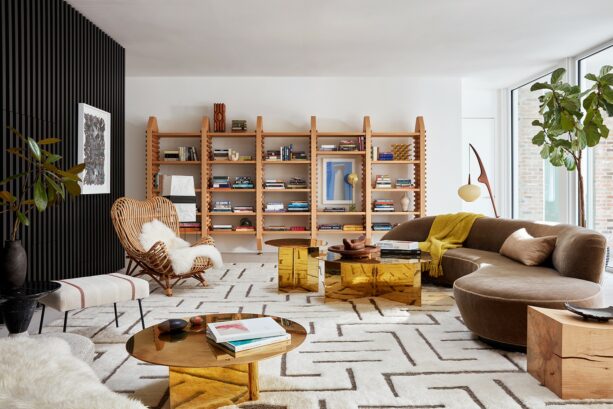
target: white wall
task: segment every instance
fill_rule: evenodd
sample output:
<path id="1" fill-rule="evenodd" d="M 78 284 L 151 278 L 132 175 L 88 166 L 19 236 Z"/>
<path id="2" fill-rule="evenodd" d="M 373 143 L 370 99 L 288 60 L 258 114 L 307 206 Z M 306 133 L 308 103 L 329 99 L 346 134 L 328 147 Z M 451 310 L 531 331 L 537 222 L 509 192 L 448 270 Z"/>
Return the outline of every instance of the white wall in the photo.
<path id="1" fill-rule="evenodd" d="M 363 116 L 370 115 L 373 130 L 395 130 L 414 129 L 415 116 L 424 115 L 427 132 L 427 202 L 428 214 L 458 211 L 463 207 L 455 191 L 462 182 L 461 81 L 456 78 L 410 78 L 248 77 L 128 77 L 126 81 L 126 196 L 144 198 L 145 129 L 148 116 L 157 116 L 160 130 L 187 131 L 199 130 L 202 115 L 212 116 L 213 102 L 225 102 L 227 109 L 227 119 L 247 119 L 249 128 L 254 128 L 256 115 L 263 115 L 265 130 L 307 130 L 310 126 L 310 115 L 317 116 L 319 130 L 361 130 Z M 219 237 L 218 241 L 223 251 L 249 251 L 254 249 L 253 239 L 227 238 Z"/>

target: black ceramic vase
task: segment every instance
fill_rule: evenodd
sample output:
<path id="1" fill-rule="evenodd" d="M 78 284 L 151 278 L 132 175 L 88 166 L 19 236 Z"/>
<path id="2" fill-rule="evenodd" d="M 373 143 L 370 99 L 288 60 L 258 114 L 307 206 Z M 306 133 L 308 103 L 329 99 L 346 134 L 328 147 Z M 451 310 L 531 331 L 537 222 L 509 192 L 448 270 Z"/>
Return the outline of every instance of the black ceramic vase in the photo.
<path id="1" fill-rule="evenodd" d="M 20 240 L 11 241 L 5 241 L 4 246 L 0 255 L 0 289 L 3 291 L 10 291 L 22 287 L 25 281 L 27 272 L 27 255 L 25 250 L 22 245 Z"/>

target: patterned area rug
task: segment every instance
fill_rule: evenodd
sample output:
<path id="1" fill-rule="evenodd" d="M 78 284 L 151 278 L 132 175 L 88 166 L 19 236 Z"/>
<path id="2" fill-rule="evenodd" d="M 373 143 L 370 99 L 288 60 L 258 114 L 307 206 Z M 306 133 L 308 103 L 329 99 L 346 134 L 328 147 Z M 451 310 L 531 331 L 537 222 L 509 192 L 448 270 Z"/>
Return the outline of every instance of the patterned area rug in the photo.
<path id="1" fill-rule="evenodd" d="M 146 324 L 151 325 L 167 319 L 207 313 L 236 312 L 262 313 L 286 317 L 301 323 L 310 333 L 300 348 L 286 355 L 260 363 L 261 399 L 256 403 L 246 403 L 239 406 L 249 409 L 350 409 L 482 408 L 511 409 L 542 408 L 613 408 L 613 401 L 563 401 L 526 373 L 526 355 L 497 350 L 479 341 L 465 327 L 454 303 L 451 290 L 435 287 L 423 287 L 423 307 L 409 307 L 380 298 L 369 298 L 346 302 L 324 303 L 321 294 L 310 293 L 278 294 L 276 287 L 276 264 L 236 263 L 207 273 L 209 288 L 198 287 L 195 280 L 187 280 L 176 286 L 174 297 L 165 297 L 157 286 L 150 297 L 143 301 Z M 95 343 L 97 352 L 94 367 L 103 382 L 115 391 L 134 396 L 152 408 L 168 408 L 168 368 L 139 362 L 127 354 L 124 344 L 129 337 L 141 329 L 137 302 L 118 304 L 120 327 L 115 328 L 112 306 L 88 309 L 72 314 L 69 319 L 69 331 L 90 337 Z M 58 320 L 45 328 L 45 332 L 61 331 L 62 321 Z"/>

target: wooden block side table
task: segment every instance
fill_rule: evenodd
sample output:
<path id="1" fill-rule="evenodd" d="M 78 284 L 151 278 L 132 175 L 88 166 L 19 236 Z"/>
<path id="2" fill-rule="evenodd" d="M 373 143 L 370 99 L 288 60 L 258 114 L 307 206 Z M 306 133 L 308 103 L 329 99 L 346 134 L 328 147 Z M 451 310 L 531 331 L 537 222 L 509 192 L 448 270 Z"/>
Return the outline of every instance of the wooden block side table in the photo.
<path id="1" fill-rule="evenodd" d="M 613 323 L 600 323 L 586 320 L 568 311 L 534 307 L 528 307 L 527 356 L 528 372 L 543 384 L 563 399 L 613 399 Z"/>

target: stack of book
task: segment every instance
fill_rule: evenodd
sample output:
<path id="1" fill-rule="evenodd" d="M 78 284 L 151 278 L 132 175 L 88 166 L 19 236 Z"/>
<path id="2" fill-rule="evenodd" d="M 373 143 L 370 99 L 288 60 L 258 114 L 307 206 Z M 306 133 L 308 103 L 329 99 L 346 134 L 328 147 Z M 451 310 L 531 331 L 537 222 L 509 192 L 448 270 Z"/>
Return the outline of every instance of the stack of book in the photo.
<path id="1" fill-rule="evenodd" d="M 179 151 L 177 150 L 167 150 L 163 151 L 163 160 L 166 161 L 178 161 L 179 159 Z"/>
<path id="2" fill-rule="evenodd" d="M 335 151 L 337 150 L 337 146 L 333 144 L 322 144 L 319 150 L 322 151 Z"/>
<path id="3" fill-rule="evenodd" d="M 226 212 L 230 213 L 232 212 L 232 208 L 231 201 L 215 201 L 213 205 L 212 211 L 215 212 Z"/>
<path id="4" fill-rule="evenodd" d="M 388 175 L 377 175 L 376 177 L 375 188 L 379 189 L 392 188 L 391 179 Z"/>
<path id="5" fill-rule="evenodd" d="M 358 137 L 358 150 L 360 151 L 364 151 L 366 150 L 365 143 L 365 136 L 362 136 Z"/>
<path id="6" fill-rule="evenodd" d="M 178 148 L 178 160 L 181 161 L 197 161 L 198 159 L 197 153 L 195 147 L 183 147 L 183 146 Z"/>
<path id="7" fill-rule="evenodd" d="M 305 151 L 293 151 L 291 154 L 291 159 L 294 160 L 306 160 L 308 159 Z"/>
<path id="8" fill-rule="evenodd" d="M 278 150 L 267 150 L 266 153 L 266 160 L 269 161 L 275 161 L 280 160 L 280 151 Z"/>
<path id="9" fill-rule="evenodd" d="M 266 179 L 265 182 L 265 189 L 276 190 L 281 190 L 285 189 L 285 185 L 284 181 L 276 179 Z"/>
<path id="10" fill-rule="evenodd" d="M 287 207 L 287 211 L 290 212 L 308 212 L 309 210 L 309 203 L 306 201 L 290 201 L 290 202 Z"/>
<path id="11" fill-rule="evenodd" d="M 245 120 L 232 120 L 231 123 L 231 131 L 234 132 L 243 132 L 247 130 L 247 121 Z"/>
<path id="12" fill-rule="evenodd" d="M 232 187 L 235 189 L 252 189 L 254 188 L 254 184 L 251 178 L 247 176 L 237 176 L 239 177 L 235 177 L 235 181 Z"/>
<path id="13" fill-rule="evenodd" d="M 287 184 L 287 188 L 290 189 L 303 189 L 307 188 L 307 184 L 305 179 L 296 177 L 292 177 L 288 182 Z"/>
<path id="14" fill-rule="evenodd" d="M 289 230 L 292 231 L 305 231 L 308 229 L 304 226 L 291 226 Z"/>
<path id="15" fill-rule="evenodd" d="M 345 224 L 342 226 L 342 230 L 345 231 L 360 231 L 364 230 L 364 226 L 360 224 Z"/>
<path id="16" fill-rule="evenodd" d="M 228 149 L 214 149 L 213 152 L 213 160 L 228 160 Z"/>
<path id="17" fill-rule="evenodd" d="M 228 176 L 213 176 L 212 181 L 212 188 L 229 188 L 231 187 L 230 182 L 230 180 Z"/>
<path id="18" fill-rule="evenodd" d="M 410 188 L 414 187 L 414 184 L 412 179 L 404 178 L 397 178 L 396 181 L 396 188 Z"/>
<path id="19" fill-rule="evenodd" d="M 234 206 L 233 208 L 233 212 L 236 213 L 250 213 L 254 212 L 254 207 L 252 206 L 246 205 L 248 206 Z"/>
<path id="20" fill-rule="evenodd" d="M 339 143 L 338 150 L 341 151 L 357 151 L 358 148 L 356 142 L 352 140 L 341 140 Z"/>
<path id="21" fill-rule="evenodd" d="M 319 230 L 326 231 L 336 231 L 344 229 L 342 228 L 344 227 L 340 224 L 336 223 L 329 223 L 327 224 L 323 224 L 319 225 Z"/>
<path id="22" fill-rule="evenodd" d="M 201 224 L 200 222 L 180 222 L 179 224 L 180 228 L 184 230 L 184 231 L 188 231 L 192 232 L 200 230 Z"/>
<path id="23" fill-rule="evenodd" d="M 374 222 L 376 223 L 372 223 L 372 230 L 375 231 L 388 231 L 392 229 L 392 224 L 387 222 Z"/>
<path id="24" fill-rule="evenodd" d="M 230 224 L 214 224 L 213 223 L 212 228 L 214 231 L 231 231 L 233 230 L 233 226 Z"/>
<path id="25" fill-rule="evenodd" d="M 267 204 L 266 202 L 265 212 L 283 212 L 285 211 L 285 207 L 283 202 L 268 202 Z"/>
<path id="26" fill-rule="evenodd" d="M 255 226 L 251 225 L 239 225 L 233 230 L 238 231 L 255 231 Z"/>
<path id="27" fill-rule="evenodd" d="M 324 207 L 323 211 L 326 212 L 346 212 L 347 210 L 346 208 L 342 207 Z"/>
<path id="28" fill-rule="evenodd" d="M 292 146 L 291 144 L 288 146 L 281 146 L 280 149 L 280 156 L 282 161 L 288 161 L 292 159 L 293 144 Z"/>
<path id="29" fill-rule="evenodd" d="M 270 231 L 287 231 L 290 229 L 286 226 L 280 225 L 275 225 L 273 226 L 267 226 L 265 229 L 265 230 Z"/>
<path id="30" fill-rule="evenodd" d="M 394 210 L 394 201 L 391 199 L 375 199 L 374 202 L 373 210 L 376 212 L 393 212 Z"/>
<path id="31" fill-rule="evenodd" d="M 378 160 L 381 161 L 391 161 L 394 159 L 393 154 L 392 152 L 379 152 L 378 155 Z"/>
<path id="32" fill-rule="evenodd" d="M 381 248 L 381 256 L 393 257 L 414 258 L 420 258 L 421 254 L 419 247 L 418 242 L 410 241 L 386 240 L 382 240 L 377 243 L 377 246 Z"/>

